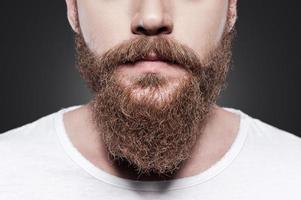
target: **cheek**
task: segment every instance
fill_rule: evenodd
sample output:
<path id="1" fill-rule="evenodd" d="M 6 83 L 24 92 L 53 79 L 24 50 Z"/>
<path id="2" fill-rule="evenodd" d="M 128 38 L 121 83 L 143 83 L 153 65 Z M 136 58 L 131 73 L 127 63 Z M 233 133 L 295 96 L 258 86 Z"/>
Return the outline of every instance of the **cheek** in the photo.
<path id="1" fill-rule="evenodd" d="M 89 1 L 83 2 L 79 0 L 78 13 L 79 17 L 79 21 L 82 33 L 85 40 L 90 49 L 99 55 L 103 54 L 104 52 L 116 45 L 121 43 L 125 39 L 130 37 L 130 19 L 126 11 L 123 9 L 128 7 L 122 4 L 117 6 L 115 4 L 113 5 Z"/>
<path id="2" fill-rule="evenodd" d="M 194 50 L 199 54 L 200 58 L 204 58 L 207 52 L 218 45 L 221 40 L 224 31 L 227 18 L 228 7 L 226 1 L 222 0 L 204 0 L 203 3 L 199 3 L 194 5 L 194 7 L 187 7 L 187 10 L 183 12 L 183 10 L 179 11 L 183 14 L 175 14 L 175 22 L 178 27 L 175 31 L 175 37 L 183 44 L 187 45 Z"/>

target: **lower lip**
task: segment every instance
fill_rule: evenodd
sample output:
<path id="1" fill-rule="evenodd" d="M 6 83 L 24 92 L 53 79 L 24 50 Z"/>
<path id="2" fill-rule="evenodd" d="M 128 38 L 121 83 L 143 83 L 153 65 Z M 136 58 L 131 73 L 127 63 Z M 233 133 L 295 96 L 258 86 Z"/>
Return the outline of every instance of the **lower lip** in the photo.
<path id="1" fill-rule="evenodd" d="M 175 66 L 166 62 L 160 61 L 138 61 L 137 63 L 130 65 L 123 65 L 124 67 L 129 68 L 136 71 L 136 72 L 143 73 L 149 72 L 150 73 L 158 73 L 163 72 L 167 70 L 174 69 L 175 67 Z"/>

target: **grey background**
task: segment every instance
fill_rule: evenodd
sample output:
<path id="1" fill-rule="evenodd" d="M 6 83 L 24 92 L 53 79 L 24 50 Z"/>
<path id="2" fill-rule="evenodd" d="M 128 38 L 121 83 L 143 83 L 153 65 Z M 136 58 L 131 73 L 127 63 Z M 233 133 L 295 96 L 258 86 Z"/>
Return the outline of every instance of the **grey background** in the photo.
<path id="1" fill-rule="evenodd" d="M 68 24 L 66 16 L 66 8 L 63 0 L 57 1 L 25 0 L 27 1 L 5 1 L 1 2 L 0 22 L 1 26 L 0 36 L 0 87 L 1 91 L 0 102 L 1 107 L 0 122 L 0 133 L 25 124 L 65 107 L 86 103 L 90 97 L 89 92 L 80 78 L 74 66 L 73 36 Z M 228 79 L 228 86 L 219 99 L 219 105 L 236 108 L 277 127 L 301 136 L 301 123 L 299 123 L 299 114 L 301 107 L 299 103 L 301 99 L 300 90 L 301 81 L 299 77 L 301 72 L 300 49 L 300 7 L 298 1 L 260 0 L 245 1 L 239 0 L 239 15 L 237 26 L 238 35 L 234 48 L 234 64 Z"/>

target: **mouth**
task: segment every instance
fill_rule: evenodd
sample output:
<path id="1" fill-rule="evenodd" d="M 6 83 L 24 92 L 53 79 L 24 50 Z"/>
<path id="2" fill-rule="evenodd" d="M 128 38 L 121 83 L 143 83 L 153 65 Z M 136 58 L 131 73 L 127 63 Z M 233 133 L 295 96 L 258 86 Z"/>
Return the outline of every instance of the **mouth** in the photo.
<path id="1" fill-rule="evenodd" d="M 145 73 L 149 72 L 150 73 L 160 73 L 164 71 L 171 66 L 170 64 L 164 61 L 160 60 L 140 60 L 133 65 L 133 69 L 137 70 L 136 71 L 136 72 Z"/>
<path id="2" fill-rule="evenodd" d="M 177 76 L 175 75 L 179 73 L 179 71 L 183 71 L 182 67 L 176 63 L 173 63 L 166 59 L 159 56 L 156 53 L 152 52 L 145 56 L 132 63 L 126 63 L 121 65 L 119 69 L 122 70 L 120 71 L 126 70 L 128 74 L 135 75 L 149 73 L 160 74 L 170 76 Z"/>

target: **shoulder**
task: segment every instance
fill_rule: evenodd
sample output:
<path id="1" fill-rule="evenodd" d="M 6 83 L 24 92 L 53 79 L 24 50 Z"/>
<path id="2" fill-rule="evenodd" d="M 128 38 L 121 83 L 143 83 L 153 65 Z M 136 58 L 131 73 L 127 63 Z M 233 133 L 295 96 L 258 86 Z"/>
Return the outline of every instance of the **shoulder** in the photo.
<path id="1" fill-rule="evenodd" d="M 52 188 L 51 183 L 61 177 L 65 169 L 72 170 L 77 170 L 78 169 L 64 152 L 61 142 L 58 136 L 58 132 L 60 123 L 59 122 L 63 114 L 59 111 L 40 118 L 33 122 L 17 128 L 8 131 L 4 133 L 0 134 L 0 156 L 1 160 L 0 165 L 0 200 L 3 194 L 7 200 L 7 195 L 16 195 L 16 199 L 22 199 L 23 196 L 27 197 L 31 198 L 35 189 L 40 187 L 44 189 Z M 5 190 L 1 190 L 4 186 Z"/>
<path id="2" fill-rule="evenodd" d="M 247 136 L 244 142 L 243 154 L 246 158 L 248 163 L 254 161 L 254 163 L 262 162 L 264 164 L 269 165 L 267 164 L 292 168 L 297 168 L 298 166 L 301 170 L 301 138 L 295 134 L 279 128 L 265 122 L 260 119 L 255 118 L 239 110 L 231 108 L 225 108 L 228 110 L 238 114 L 241 116 L 240 132 Z"/>
<path id="3" fill-rule="evenodd" d="M 241 123 L 240 127 L 241 131 L 246 132 L 250 142 L 255 142 L 259 145 L 265 145 L 269 144 L 269 145 L 273 146 L 277 145 L 280 150 L 283 148 L 286 150 L 292 150 L 301 151 L 301 137 L 297 136 L 297 133 L 292 133 L 272 125 L 265 122 L 260 119 L 255 118 L 240 110 L 232 108 L 223 108 L 226 110 L 240 115 Z"/>
<path id="4" fill-rule="evenodd" d="M 6 146 L 14 145 L 19 143 L 23 143 L 23 144 L 30 141 L 34 142 L 35 139 L 39 138 L 43 135 L 47 135 L 47 133 L 53 129 L 53 121 L 55 113 L 48 115 L 38 119 L 35 121 L 24 125 L 20 127 L 15 128 L 0 134 L 0 148 L 4 148 Z"/>
<path id="5" fill-rule="evenodd" d="M 257 142 L 261 143 L 261 141 L 272 146 L 277 146 L 277 149 L 285 151 L 295 151 L 299 153 L 301 153 L 301 139 L 295 132 L 295 134 L 279 128 L 269 124 L 259 119 L 253 118 L 250 117 L 249 123 L 249 127 L 250 137 L 257 138 Z"/>
<path id="6" fill-rule="evenodd" d="M 1 159 L 0 166 L 0 179 L 1 177 L 1 172 L 6 173 L 16 170 L 18 168 L 23 168 L 37 161 L 44 155 L 52 151 L 48 150 L 54 147 L 52 146 L 57 143 L 55 134 L 54 121 L 55 113 L 48 115 L 43 117 L 35 121 L 14 129 L 8 131 L 0 134 L 0 155 Z"/>
<path id="7" fill-rule="evenodd" d="M 52 171 L 56 171 L 61 165 L 65 165 L 67 160 L 68 168 L 70 165 L 68 158 L 65 154 L 60 140 L 58 136 L 59 124 L 62 114 L 60 111 L 41 117 L 35 121 L 0 134 L 0 156 L 1 160 L 0 165 L 0 183 L 6 187 L 15 191 L 15 186 L 17 185 L 23 188 L 30 188 L 30 186 L 37 185 L 41 183 L 45 183 L 45 181 L 42 177 L 52 178 L 51 173 Z"/>
<path id="8" fill-rule="evenodd" d="M 251 187 L 256 188 L 257 193 L 263 192 L 261 193 L 276 191 L 272 194 L 289 194 L 291 195 L 300 194 L 298 186 L 301 184 L 301 138 L 294 134 L 271 125 L 259 119 L 254 118 L 240 111 L 241 117 L 240 135 L 245 135 L 245 138 L 243 142 L 243 146 L 240 150 L 238 156 L 229 169 L 233 169 L 226 173 L 234 180 L 238 179 L 238 183 L 245 183 L 246 179 L 250 183 Z M 235 171 L 236 176 L 232 176 Z"/>
<path id="9" fill-rule="evenodd" d="M 253 118 L 245 114 L 246 121 L 247 121 L 245 129 L 247 132 L 247 140 L 245 141 L 245 145 L 244 152 L 247 158 L 246 163 L 252 164 L 256 169 L 257 167 L 261 170 L 265 169 L 270 172 L 274 170 L 278 173 L 282 173 L 286 176 L 298 176 L 299 183 L 301 180 L 301 138 L 294 134 L 276 127 L 265 122 L 259 119 Z"/>
<path id="10" fill-rule="evenodd" d="M 62 129 L 63 124 L 59 122 L 61 122 L 63 114 L 66 110 L 71 110 L 80 106 L 72 106 L 67 108 L 63 108 L 58 111 L 40 118 L 35 121 L 14 129 L 8 131 L 0 134 L 0 154 L 1 160 L 5 160 L 5 162 L 0 162 L 0 168 L 5 165 L 9 167 L 9 163 L 12 164 L 17 164 L 22 162 L 23 167 L 24 165 L 24 161 L 34 162 L 34 159 L 44 159 L 45 156 L 49 156 L 51 157 L 56 156 L 56 153 L 61 151 L 61 144 L 59 140 L 58 134 Z M 1 174 L 1 168 L 0 171 Z"/>

